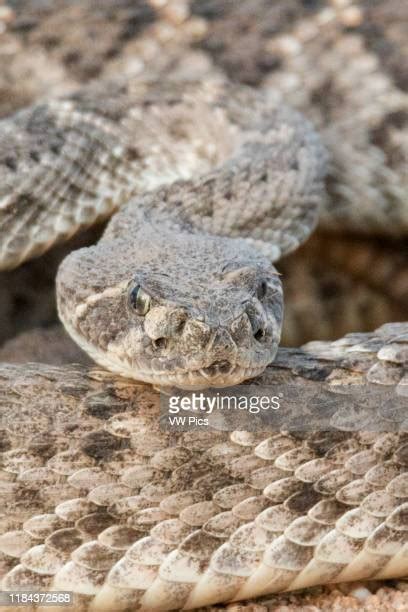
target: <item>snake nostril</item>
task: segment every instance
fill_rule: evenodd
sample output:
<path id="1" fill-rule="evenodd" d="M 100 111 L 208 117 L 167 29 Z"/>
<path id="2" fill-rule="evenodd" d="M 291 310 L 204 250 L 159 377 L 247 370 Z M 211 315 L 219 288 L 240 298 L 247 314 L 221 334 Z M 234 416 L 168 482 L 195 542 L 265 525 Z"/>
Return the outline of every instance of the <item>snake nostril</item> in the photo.
<path id="1" fill-rule="evenodd" d="M 265 330 L 261 328 L 260 328 L 254 333 L 254 337 L 258 342 L 262 342 L 264 340 L 266 333 L 265 335 Z"/>
<path id="2" fill-rule="evenodd" d="M 162 349 L 166 348 L 167 344 L 167 339 L 163 337 L 159 337 L 159 338 L 153 340 L 152 343 L 155 349 Z"/>
<path id="3" fill-rule="evenodd" d="M 266 281 L 262 281 L 258 287 L 257 292 L 257 296 L 259 300 L 263 300 L 265 298 L 268 288 Z"/>
<path id="4" fill-rule="evenodd" d="M 268 332 L 265 326 L 266 323 L 263 309 L 259 304 L 258 308 L 257 305 L 253 303 L 249 303 L 246 308 L 246 314 L 248 318 L 250 326 L 251 326 L 252 334 L 256 341 L 262 343 L 266 342 L 268 338 Z"/>

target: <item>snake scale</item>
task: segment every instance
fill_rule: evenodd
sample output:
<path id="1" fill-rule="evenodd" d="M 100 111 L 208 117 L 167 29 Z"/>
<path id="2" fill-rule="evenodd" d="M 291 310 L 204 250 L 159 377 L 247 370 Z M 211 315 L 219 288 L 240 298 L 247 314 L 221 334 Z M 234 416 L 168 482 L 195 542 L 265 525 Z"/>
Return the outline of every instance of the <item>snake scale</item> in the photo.
<path id="1" fill-rule="evenodd" d="M 405 114 L 408 99 L 391 52 L 386 55 L 391 78 L 379 78 L 371 50 L 363 53 L 353 38 L 330 47 L 330 28 L 317 37 L 312 28 L 327 23 L 325 8 L 318 7 L 293 25 L 296 34 L 273 37 L 273 51 L 286 57 L 282 68 L 269 73 L 261 89 L 232 83 L 215 69 L 198 80 L 179 75 L 156 78 L 141 75 L 101 79 L 63 97 L 50 97 L 1 120 L 0 126 L 0 264 L 3 269 L 14 267 L 96 221 L 115 213 L 98 244 L 72 253 L 63 261 L 56 280 L 59 314 L 69 334 L 103 368 L 0 365 L 0 405 L 2 412 L 2 489 L 5 501 L 1 517 L 0 548 L 4 590 L 28 588 L 74 591 L 76 610 L 150 610 L 187 609 L 330 582 L 375 578 L 396 578 L 408 575 L 408 443 L 403 411 L 399 432 L 387 431 L 387 406 L 375 405 L 383 431 L 354 433 L 344 426 L 337 431 L 302 434 L 259 432 L 189 432 L 171 436 L 159 429 L 157 394 L 145 383 L 194 389 L 235 384 L 255 376 L 260 385 L 295 380 L 306 386 L 368 383 L 392 389 L 397 403 L 406 396 L 407 324 L 389 324 L 370 334 L 352 334 L 334 343 L 311 343 L 298 350 L 278 349 L 283 301 L 281 282 L 273 263 L 304 241 L 319 220 L 327 227 L 407 235 Z M 306 117 L 287 106 L 284 97 L 304 111 L 310 99 L 296 100 L 290 75 L 298 75 L 298 85 L 313 75 L 313 61 L 324 48 L 330 72 L 357 52 L 357 65 L 347 64 L 336 84 L 347 102 L 331 124 L 315 111 L 337 97 L 326 83 L 313 83 L 319 94 L 309 115 L 321 131 L 323 143 Z M 344 12 L 350 3 L 333 2 L 336 23 L 357 28 L 362 12 Z M 368 90 L 353 98 L 347 87 L 349 77 L 362 79 Z M 310 51 L 303 56 L 295 51 L 300 39 Z M 392 32 L 398 41 L 398 24 Z"/>

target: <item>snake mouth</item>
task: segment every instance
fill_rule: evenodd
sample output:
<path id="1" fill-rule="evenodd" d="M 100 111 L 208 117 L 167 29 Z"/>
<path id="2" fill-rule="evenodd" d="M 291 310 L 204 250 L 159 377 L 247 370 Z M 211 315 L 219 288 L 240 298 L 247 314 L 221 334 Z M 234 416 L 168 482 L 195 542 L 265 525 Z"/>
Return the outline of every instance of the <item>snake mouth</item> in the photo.
<path id="1" fill-rule="evenodd" d="M 225 361 L 217 361 L 207 367 L 196 370 L 192 370 L 181 373 L 167 374 L 163 376 L 160 382 L 164 385 L 169 384 L 187 390 L 200 390 L 208 388 L 220 388 L 231 387 L 241 383 L 245 380 L 257 376 L 263 372 L 266 366 L 256 367 L 244 367 Z"/>
<path id="2" fill-rule="evenodd" d="M 233 364 L 226 360 L 214 361 L 214 362 L 208 366 L 200 369 L 199 372 L 206 378 L 210 380 L 217 377 L 221 375 L 227 375 L 231 372 L 234 367 Z"/>

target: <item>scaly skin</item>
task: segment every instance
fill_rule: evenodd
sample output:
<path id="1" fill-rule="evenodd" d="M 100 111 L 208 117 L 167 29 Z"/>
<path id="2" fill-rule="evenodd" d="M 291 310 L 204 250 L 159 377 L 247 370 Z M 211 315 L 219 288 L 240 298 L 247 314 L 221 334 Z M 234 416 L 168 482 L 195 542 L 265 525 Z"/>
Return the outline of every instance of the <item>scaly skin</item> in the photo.
<path id="1" fill-rule="evenodd" d="M 407 544 L 408 465 L 406 432 L 389 432 L 389 405 L 371 404 L 368 411 L 378 427 L 364 433 L 355 418 L 346 427 L 326 432 L 291 434 L 213 431 L 165 432 L 159 428 L 159 396 L 150 386 L 125 380 L 93 366 L 1 365 L 0 370 L 0 407 L 3 422 L 1 487 L 4 492 L 0 544 L 4 573 L 2 589 L 55 589 L 75 592 L 75 610 L 159 610 L 192 607 L 328 582 L 408 576 Z M 379 394 L 386 388 L 397 403 L 406 397 L 408 333 L 407 324 L 389 324 L 370 334 L 351 334 L 336 342 L 314 342 L 300 349 L 280 349 L 274 362 L 257 381 L 262 386 L 296 384 L 305 396 L 315 388 L 338 389 L 340 385 L 351 385 L 351 390 L 368 383 Z"/>

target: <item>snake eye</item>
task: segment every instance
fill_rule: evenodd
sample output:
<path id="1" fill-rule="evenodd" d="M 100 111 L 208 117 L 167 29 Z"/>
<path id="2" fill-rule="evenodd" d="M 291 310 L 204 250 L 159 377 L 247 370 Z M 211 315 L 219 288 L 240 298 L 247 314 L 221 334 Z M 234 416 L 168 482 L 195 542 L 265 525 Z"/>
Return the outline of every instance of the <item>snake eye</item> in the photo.
<path id="1" fill-rule="evenodd" d="M 129 298 L 130 304 L 135 311 L 138 315 L 142 316 L 146 315 L 150 308 L 151 299 L 150 295 L 145 292 L 139 285 L 135 285 L 131 290 L 129 294 Z"/>
<path id="2" fill-rule="evenodd" d="M 262 300 L 265 296 L 267 292 L 268 287 L 266 281 L 262 281 L 259 285 L 257 291 L 257 296 L 259 300 Z"/>

